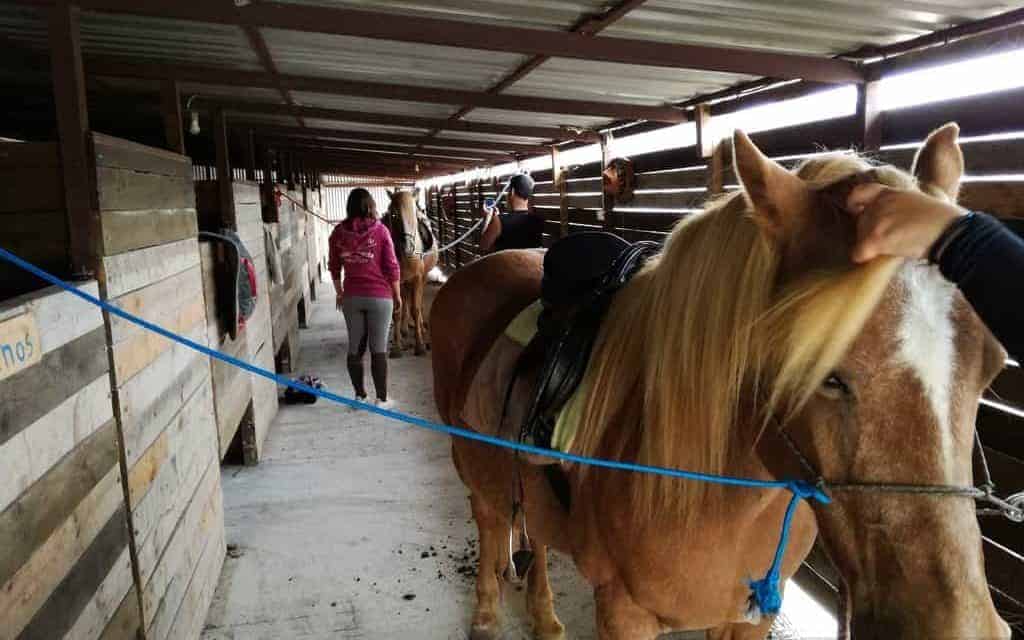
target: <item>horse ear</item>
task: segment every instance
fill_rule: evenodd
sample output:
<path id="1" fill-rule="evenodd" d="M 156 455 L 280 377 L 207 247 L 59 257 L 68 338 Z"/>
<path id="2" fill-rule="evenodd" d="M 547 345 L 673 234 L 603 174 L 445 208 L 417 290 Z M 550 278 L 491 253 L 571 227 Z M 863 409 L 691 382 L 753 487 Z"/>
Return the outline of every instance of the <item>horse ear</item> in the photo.
<path id="1" fill-rule="evenodd" d="M 774 235 L 783 236 L 798 226 L 799 222 L 811 205 L 812 192 L 805 182 L 778 163 L 766 157 L 743 131 L 736 130 L 733 137 L 734 162 L 737 175 L 743 187 L 746 196 L 754 211 L 756 221 Z"/>
<path id="2" fill-rule="evenodd" d="M 934 193 L 939 192 L 949 197 L 952 201 L 956 200 L 964 168 L 964 158 L 958 142 L 959 126 L 951 122 L 931 132 L 915 158 L 912 171 L 923 191 Z"/>

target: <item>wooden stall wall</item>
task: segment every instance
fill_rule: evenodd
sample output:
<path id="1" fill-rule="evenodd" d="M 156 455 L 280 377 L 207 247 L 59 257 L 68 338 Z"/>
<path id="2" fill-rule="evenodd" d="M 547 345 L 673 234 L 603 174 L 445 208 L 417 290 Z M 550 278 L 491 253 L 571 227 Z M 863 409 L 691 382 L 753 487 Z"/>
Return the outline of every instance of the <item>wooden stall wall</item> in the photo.
<path id="1" fill-rule="evenodd" d="M 68 261 L 67 226 L 61 164 L 56 143 L 0 142 L 0 245 L 21 257 L 55 274 L 67 277 Z M 0 300 L 11 298 L 43 287 L 45 283 L 5 262 L 0 261 Z"/>
<path id="2" fill-rule="evenodd" d="M 146 640 L 198 637 L 224 559 L 224 532 L 217 435 L 209 358 L 114 317 L 106 317 L 114 391 L 114 413 L 121 435 L 133 547 L 141 599 L 142 626 Z M 207 325 L 197 233 L 195 198 L 190 160 L 186 157 L 95 134 L 96 170 L 102 241 L 101 294 L 119 306 L 200 343 L 207 344 Z"/>
<path id="3" fill-rule="evenodd" d="M 274 367 L 270 317 L 270 281 L 259 187 L 256 183 L 237 182 L 232 185 L 238 236 L 253 259 L 257 278 L 257 299 L 255 311 L 232 340 L 227 326 L 223 326 L 218 309 L 225 292 L 218 290 L 217 274 L 223 248 L 220 242 L 201 240 L 200 246 L 207 325 L 207 337 L 211 345 L 228 354 L 272 371 Z M 234 447 L 238 460 L 246 464 L 255 464 L 259 461 L 270 425 L 278 409 L 276 384 L 264 378 L 214 359 L 211 364 L 220 458 L 224 459 Z M 216 208 L 216 182 L 198 184 L 197 192 L 201 220 L 220 219 Z"/>
<path id="4" fill-rule="evenodd" d="M 127 515 L 119 461 L 118 434 L 111 403 L 110 377 L 103 317 L 96 308 L 57 288 L 48 288 L 0 303 L 0 470 L 0 637 L 48 640 L 66 637 L 85 640 L 133 638 L 140 625 L 139 601 L 133 582 Z M 96 281 L 80 284 L 85 291 L 98 296 Z"/>
<path id="5" fill-rule="evenodd" d="M 301 202 L 301 192 L 285 191 L 279 187 L 287 197 L 280 198 L 278 209 L 278 221 L 270 225 L 275 238 L 283 274 L 283 284 L 272 283 L 270 293 L 273 348 L 277 370 L 284 373 L 298 372 L 299 344 L 300 309 L 304 315 L 309 308 L 309 265 L 307 260 L 306 223 L 307 215 L 295 201 Z"/>

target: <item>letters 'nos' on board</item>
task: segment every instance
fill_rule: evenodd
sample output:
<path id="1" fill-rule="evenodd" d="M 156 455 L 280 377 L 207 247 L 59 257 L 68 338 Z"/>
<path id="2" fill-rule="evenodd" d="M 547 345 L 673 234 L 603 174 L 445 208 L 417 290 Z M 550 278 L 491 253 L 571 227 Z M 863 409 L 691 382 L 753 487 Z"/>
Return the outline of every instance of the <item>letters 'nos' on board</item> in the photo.
<path id="1" fill-rule="evenodd" d="M 29 312 L 0 323 L 0 381 L 41 361 L 42 353 L 39 332 L 34 316 Z"/>

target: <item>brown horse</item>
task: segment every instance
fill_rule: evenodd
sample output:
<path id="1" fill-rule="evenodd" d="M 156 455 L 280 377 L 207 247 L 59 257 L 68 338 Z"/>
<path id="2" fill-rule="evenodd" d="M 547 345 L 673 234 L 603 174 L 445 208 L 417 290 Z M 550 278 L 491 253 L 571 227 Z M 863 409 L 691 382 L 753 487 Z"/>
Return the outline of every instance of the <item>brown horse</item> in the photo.
<path id="1" fill-rule="evenodd" d="M 602 326 L 583 385 L 578 425 L 569 452 L 604 458 L 761 479 L 812 478 L 793 447 L 830 482 L 971 485 L 974 420 L 980 395 L 1003 365 L 1005 353 L 956 290 L 930 266 L 885 257 L 858 268 L 848 261 L 856 223 L 843 207 L 845 191 L 857 178 L 956 198 L 963 165 L 955 124 L 933 133 L 915 161 L 914 177 L 891 167 L 875 167 L 853 155 L 834 154 L 809 160 L 793 173 L 765 157 L 741 132 L 734 139 L 735 165 L 744 190 L 712 203 L 674 228 L 663 249 L 617 295 Z M 563 638 L 563 629 L 553 609 L 545 561 L 548 546 L 569 554 L 594 589 L 599 638 L 649 640 L 668 630 L 708 629 L 713 640 L 762 640 L 773 621 L 749 606 L 749 581 L 762 577 L 772 560 L 789 494 L 785 491 L 735 488 L 564 464 L 572 505 L 564 509 L 541 467 L 519 462 L 508 451 L 457 438 L 453 443 L 453 462 L 468 489 L 480 537 L 480 563 L 472 638 L 494 638 L 498 632 L 500 586 L 506 565 L 517 463 L 522 477 L 536 561 L 528 576 L 527 598 L 537 638 Z M 783 581 L 793 575 L 818 535 L 846 583 L 851 630 L 857 639 L 1010 638 L 1009 628 L 997 614 L 988 589 L 974 504 L 968 498 L 836 490 L 831 505 L 800 503 L 781 569 Z M 466 396 L 477 390 L 500 406 L 504 386 L 476 390 L 475 374 L 510 320 L 540 294 L 541 252 L 513 251 L 491 255 L 456 273 L 441 290 L 432 308 L 435 396 L 443 420 L 491 433 L 499 431 L 495 424 L 468 424 Z"/>
<path id="2" fill-rule="evenodd" d="M 426 328 L 423 311 L 423 296 L 428 274 L 437 264 L 436 245 L 425 251 L 425 239 L 420 231 L 415 194 L 410 191 L 389 192 L 390 202 L 386 222 L 391 232 L 400 266 L 403 306 L 402 313 L 396 317 L 392 327 L 393 331 L 391 357 L 400 357 L 406 347 L 404 337 L 406 329 L 410 329 L 414 338 L 416 356 L 425 354 L 429 345 L 425 339 Z"/>

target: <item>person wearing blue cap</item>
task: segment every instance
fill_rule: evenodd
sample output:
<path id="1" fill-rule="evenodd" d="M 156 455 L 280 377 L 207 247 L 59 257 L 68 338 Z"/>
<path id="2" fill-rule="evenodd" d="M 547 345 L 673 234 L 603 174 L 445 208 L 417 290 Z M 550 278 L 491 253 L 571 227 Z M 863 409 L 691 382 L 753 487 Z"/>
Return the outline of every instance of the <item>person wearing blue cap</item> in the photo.
<path id="1" fill-rule="evenodd" d="M 532 195 L 535 181 L 527 174 L 518 174 L 511 177 L 507 188 L 509 212 L 499 214 L 496 210 L 489 212 L 494 214 L 481 236 L 480 249 L 486 253 L 508 249 L 538 248 L 542 246 L 544 222 L 543 215 L 530 210 L 529 199 Z"/>

